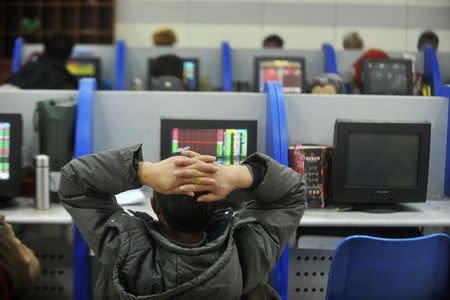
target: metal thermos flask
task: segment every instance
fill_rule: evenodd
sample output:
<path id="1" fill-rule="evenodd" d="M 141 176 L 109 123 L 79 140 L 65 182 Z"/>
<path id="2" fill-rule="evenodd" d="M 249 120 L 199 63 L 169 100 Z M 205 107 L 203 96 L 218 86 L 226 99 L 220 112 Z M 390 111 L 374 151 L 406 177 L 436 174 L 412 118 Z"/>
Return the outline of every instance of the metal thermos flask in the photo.
<path id="1" fill-rule="evenodd" d="M 35 167 L 36 171 L 35 182 L 35 208 L 41 210 L 46 210 L 50 209 L 50 197 L 49 174 L 49 156 L 40 154 L 40 155 L 35 156 Z"/>

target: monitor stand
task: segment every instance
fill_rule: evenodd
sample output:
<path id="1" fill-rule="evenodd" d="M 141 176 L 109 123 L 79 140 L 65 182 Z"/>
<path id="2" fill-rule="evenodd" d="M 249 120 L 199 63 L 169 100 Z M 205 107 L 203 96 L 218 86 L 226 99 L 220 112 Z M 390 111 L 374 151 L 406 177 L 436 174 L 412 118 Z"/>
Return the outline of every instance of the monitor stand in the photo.
<path id="1" fill-rule="evenodd" d="M 379 204 L 365 204 L 357 203 L 359 204 L 355 204 L 346 206 L 338 207 L 338 210 L 345 211 L 356 211 L 370 213 L 378 214 L 389 213 L 393 213 L 400 212 L 404 210 L 403 206 L 397 203 Z"/>

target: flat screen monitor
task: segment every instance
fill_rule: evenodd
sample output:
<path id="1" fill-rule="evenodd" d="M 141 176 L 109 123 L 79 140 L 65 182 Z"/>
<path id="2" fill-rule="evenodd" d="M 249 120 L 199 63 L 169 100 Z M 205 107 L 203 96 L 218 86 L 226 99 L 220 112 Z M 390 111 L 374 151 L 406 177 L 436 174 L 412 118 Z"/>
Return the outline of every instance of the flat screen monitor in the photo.
<path id="1" fill-rule="evenodd" d="M 199 89 L 199 60 L 196 58 L 182 58 L 183 64 L 183 82 L 187 90 L 192 91 L 198 91 Z M 150 75 L 152 66 L 155 60 L 151 58 L 148 61 L 148 76 L 149 88 L 151 88 L 151 80 Z"/>
<path id="2" fill-rule="evenodd" d="M 398 122 L 376 122 L 345 120 L 337 120 L 335 124 L 334 139 L 333 176 L 333 200 L 337 203 L 388 203 L 393 204 L 403 202 L 426 202 L 430 145 L 430 134 L 431 124 L 427 122 L 414 123 Z"/>
<path id="3" fill-rule="evenodd" d="M 368 59 L 363 60 L 362 71 L 362 91 L 364 94 L 385 95 L 413 95 L 413 84 L 412 61 L 407 59 Z"/>
<path id="4" fill-rule="evenodd" d="M 22 146 L 22 118 L 20 114 L 0 114 L 0 198 L 13 197 L 19 193 L 22 174 L 21 158 Z"/>
<path id="5" fill-rule="evenodd" d="M 100 59 L 96 57 L 78 57 L 74 58 L 70 58 L 66 64 L 66 70 L 78 79 L 82 78 L 91 77 L 96 78 L 98 84 L 100 83 L 101 65 Z"/>
<path id="6" fill-rule="evenodd" d="M 218 162 L 228 165 L 235 165 L 239 164 L 249 155 L 256 152 L 257 130 L 257 121 L 239 120 L 192 120 L 170 119 L 161 119 L 161 159 L 167 158 L 184 148 L 188 147 L 193 150 L 202 154 L 215 155 Z"/>
<path id="7" fill-rule="evenodd" d="M 279 81 L 283 87 L 284 93 L 301 93 L 304 91 L 305 73 L 305 59 L 301 57 L 257 57 L 255 60 L 255 84 L 258 92 L 263 92 L 265 81 Z"/>

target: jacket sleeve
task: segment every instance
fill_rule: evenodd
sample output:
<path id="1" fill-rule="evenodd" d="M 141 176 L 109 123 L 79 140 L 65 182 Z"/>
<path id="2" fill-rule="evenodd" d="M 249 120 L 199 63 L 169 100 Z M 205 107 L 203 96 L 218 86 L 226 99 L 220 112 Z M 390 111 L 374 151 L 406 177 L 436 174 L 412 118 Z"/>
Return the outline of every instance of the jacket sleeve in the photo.
<path id="1" fill-rule="evenodd" d="M 141 144 L 129 147 L 117 150 L 111 150 L 97 153 L 73 160 L 62 168 L 59 194 L 63 205 L 69 213 L 91 249 L 101 261 L 105 261 L 110 254 L 117 249 L 119 232 L 118 228 L 124 224 L 112 223 L 116 220 L 122 219 L 121 215 L 126 214 L 118 204 L 114 195 L 130 189 L 135 189 L 141 186 L 138 181 L 136 170 L 133 166 L 133 160 L 142 161 Z M 132 225 L 128 222 L 124 222 L 128 226 Z"/>
<path id="2" fill-rule="evenodd" d="M 298 227 L 305 208 L 305 195 L 306 185 L 302 177 L 292 169 L 283 166 L 266 155 L 256 153 L 247 159 L 251 161 L 258 161 L 266 165 L 266 173 L 260 185 L 250 193 L 254 200 L 249 202 L 243 210 L 239 211 L 236 215 L 242 225 L 238 225 L 235 235 L 236 243 L 239 253 L 244 283 L 243 288 L 244 294 L 253 289 L 264 280 L 268 272 L 272 270 L 282 251 Z"/>
<path id="3" fill-rule="evenodd" d="M 15 235 L 12 226 L 4 221 L 4 215 L 0 214 L 0 267 L 2 267 L 6 274 L 7 280 L 11 288 L 12 297 L 18 298 L 28 293 L 39 277 L 40 271 L 40 264 L 33 251 L 21 242 Z"/>

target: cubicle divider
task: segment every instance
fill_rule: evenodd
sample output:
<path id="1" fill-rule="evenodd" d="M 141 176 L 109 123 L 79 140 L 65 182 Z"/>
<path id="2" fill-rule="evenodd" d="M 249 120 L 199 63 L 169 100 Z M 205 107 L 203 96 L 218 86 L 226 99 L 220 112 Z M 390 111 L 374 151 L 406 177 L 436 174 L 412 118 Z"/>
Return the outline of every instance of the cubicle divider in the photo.
<path id="1" fill-rule="evenodd" d="M 288 167 L 288 147 L 286 127 L 286 119 L 283 88 L 278 82 L 267 82 L 265 85 L 264 90 L 267 96 L 267 107 L 266 154 L 270 156 L 282 164 Z M 287 246 L 283 251 L 279 259 L 272 272 L 272 283 L 274 288 L 279 294 L 283 300 L 288 300 L 288 288 L 289 250 Z"/>
<path id="2" fill-rule="evenodd" d="M 334 123 L 337 118 L 394 121 L 431 121 L 431 139 L 428 186 L 428 197 L 434 198 L 442 194 L 444 190 L 444 162 L 446 158 L 446 149 L 448 100 L 443 97 L 386 96 L 362 95 L 285 95 L 288 140 L 290 144 L 301 143 L 333 144 L 333 137 Z"/>
<path id="3" fill-rule="evenodd" d="M 327 43 L 323 44 L 322 49 L 324 57 L 324 72 L 329 73 L 333 73 L 337 74 L 339 72 L 337 71 L 336 54 L 334 48 L 331 44 Z"/>
<path id="4" fill-rule="evenodd" d="M 71 98 L 75 99 L 77 96 L 77 91 L 73 90 L 4 90 L 0 89 L 0 113 L 18 113 L 22 114 L 23 124 L 23 151 L 22 160 L 25 166 L 33 166 L 33 157 L 39 153 L 39 141 L 38 132 L 35 131 L 34 114 L 37 102 L 52 99 L 56 100 L 61 99 L 67 99 Z"/>
<path id="5" fill-rule="evenodd" d="M 224 92 L 228 92 L 233 91 L 233 72 L 232 63 L 231 48 L 228 42 L 227 43 L 226 41 L 222 43 L 222 82 L 223 90 Z"/>
<path id="6" fill-rule="evenodd" d="M 223 86 L 222 78 L 221 65 L 222 50 L 220 47 L 214 48 L 183 48 L 161 47 L 129 47 L 127 50 L 127 89 L 133 89 L 133 81 L 136 79 L 141 79 L 146 89 L 148 80 L 148 59 L 157 57 L 166 54 L 174 54 L 182 58 L 196 58 L 199 60 L 200 80 L 204 82 L 209 82 L 209 90 L 222 90 Z"/>
<path id="7" fill-rule="evenodd" d="M 110 82 L 113 83 L 113 88 L 117 90 L 123 90 L 126 85 L 126 43 L 122 40 L 118 40 L 115 45 L 87 44 L 76 44 L 73 53 L 80 53 L 84 55 L 88 54 L 100 58 L 101 62 L 101 78 Z M 18 37 L 15 42 L 13 57 L 12 72 L 14 73 L 18 71 L 21 65 L 25 63 L 33 53 L 37 52 L 40 53 L 43 51 L 43 44 L 26 44 L 22 38 Z"/>
<path id="8" fill-rule="evenodd" d="M 77 101 L 77 114 L 75 130 L 74 153 L 76 158 L 93 153 L 93 117 L 94 119 L 93 108 L 94 95 L 96 88 L 96 80 L 91 78 L 84 78 L 80 80 Z M 90 283 L 89 252 L 89 247 L 77 227 L 73 224 L 73 269 L 74 279 L 73 300 L 87 300 L 90 296 Z"/>
<path id="9" fill-rule="evenodd" d="M 11 69 L 12 67 L 12 73 L 13 73 L 17 72 L 20 68 L 21 64 L 21 52 L 23 47 L 24 41 L 22 37 L 17 37 L 14 43 L 13 54 Z"/>

